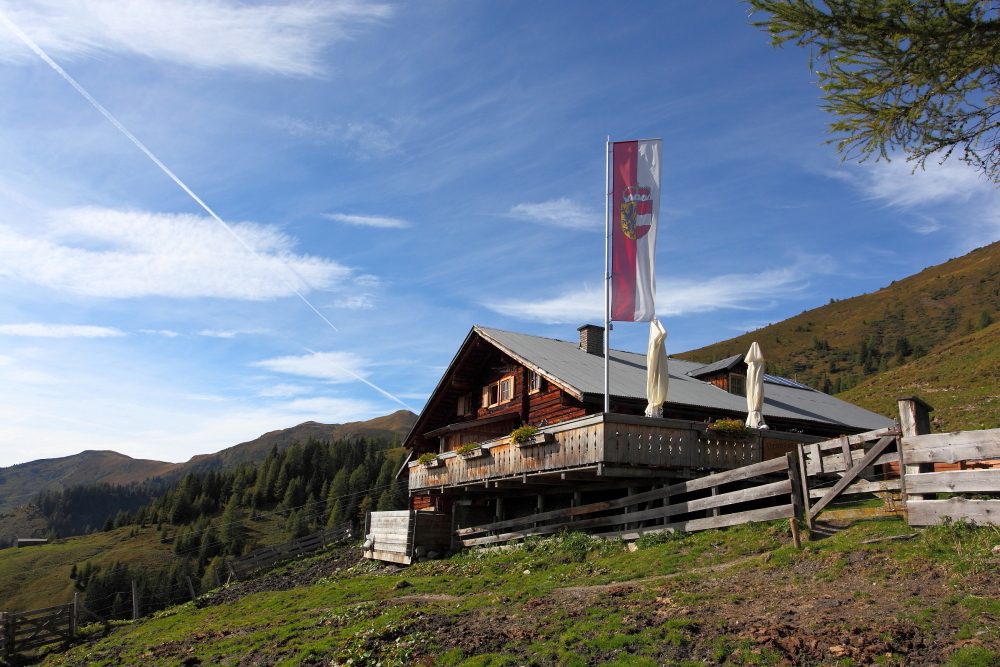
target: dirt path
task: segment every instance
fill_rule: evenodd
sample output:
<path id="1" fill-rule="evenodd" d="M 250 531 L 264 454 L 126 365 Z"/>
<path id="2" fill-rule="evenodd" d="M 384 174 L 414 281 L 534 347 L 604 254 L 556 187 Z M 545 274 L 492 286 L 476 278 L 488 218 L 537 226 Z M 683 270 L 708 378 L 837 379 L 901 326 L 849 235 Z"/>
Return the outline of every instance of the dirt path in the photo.
<path id="1" fill-rule="evenodd" d="M 567 587 L 554 589 L 551 594 L 555 596 L 582 597 L 612 590 L 620 590 L 637 587 L 647 583 L 672 579 L 682 576 L 704 574 L 722 571 L 756 560 L 767 560 L 770 556 L 770 551 L 762 554 L 756 554 L 731 561 L 714 565 L 691 569 L 672 573 L 597 585 Z"/>

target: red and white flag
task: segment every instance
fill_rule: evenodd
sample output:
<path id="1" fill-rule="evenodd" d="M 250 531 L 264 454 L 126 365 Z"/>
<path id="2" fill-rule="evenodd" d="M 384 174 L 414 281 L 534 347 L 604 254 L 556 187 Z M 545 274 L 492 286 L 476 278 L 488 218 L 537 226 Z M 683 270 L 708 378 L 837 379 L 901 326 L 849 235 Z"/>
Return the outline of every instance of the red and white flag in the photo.
<path id="1" fill-rule="evenodd" d="M 613 142 L 610 163 L 612 172 L 611 233 L 611 321 L 652 321 L 655 317 L 655 245 L 659 209 L 660 177 L 660 141 L 656 140 Z"/>

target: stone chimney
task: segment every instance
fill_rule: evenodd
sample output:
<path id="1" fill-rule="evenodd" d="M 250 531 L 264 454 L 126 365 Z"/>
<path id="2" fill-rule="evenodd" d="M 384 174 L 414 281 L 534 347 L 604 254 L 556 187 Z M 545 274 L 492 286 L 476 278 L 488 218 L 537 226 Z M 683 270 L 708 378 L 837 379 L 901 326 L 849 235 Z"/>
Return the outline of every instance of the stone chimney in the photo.
<path id="1" fill-rule="evenodd" d="M 587 353 L 599 356 L 603 356 L 604 352 L 604 327 L 590 324 L 585 324 L 578 328 L 579 334 L 579 347 Z"/>

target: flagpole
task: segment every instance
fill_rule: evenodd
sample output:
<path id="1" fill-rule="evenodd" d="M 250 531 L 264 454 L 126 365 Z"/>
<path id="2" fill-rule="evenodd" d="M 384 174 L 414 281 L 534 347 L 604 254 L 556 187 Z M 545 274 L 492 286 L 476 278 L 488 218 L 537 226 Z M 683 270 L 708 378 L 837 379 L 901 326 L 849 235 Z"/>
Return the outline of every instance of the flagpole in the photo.
<path id="1" fill-rule="evenodd" d="M 610 163 L 611 149 L 610 135 L 606 138 L 606 157 L 605 208 L 605 243 L 604 254 L 605 263 L 604 290 L 605 294 L 604 361 L 604 401 L 603 412 L 610 413 L 609 386 L 609 359 L 611 323 L 611 277 L 609 253 L 610 251 L 611 225 L 610 221 L 611 211 L 612 183 Z"/>

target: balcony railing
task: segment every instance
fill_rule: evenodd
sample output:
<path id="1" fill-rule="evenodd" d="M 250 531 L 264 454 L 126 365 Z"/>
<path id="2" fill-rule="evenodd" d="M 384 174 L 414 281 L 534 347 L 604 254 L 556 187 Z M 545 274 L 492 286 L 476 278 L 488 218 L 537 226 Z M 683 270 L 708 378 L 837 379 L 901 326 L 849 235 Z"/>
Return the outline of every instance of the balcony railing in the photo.
<path id="1" fill-rule="evenodd" d="M 439 456 L 439 464 L 431 467 L 414 462 L 409 463 L 409 490 L 463 486 L 531 475 L 580 470 L 594 471 L 596 475 L 641 475 L 643 470 L 667 472 L 686 469 L 726 470 L 762 461 L 765 441 L 814 442 L 822 438 L 771 431 L 756 431 L 744 439 L 715 435 L 703 423 L 608 413 L 589 416 L 542 428 L 539 444 L 516 446 L 506 437 L 480 443 L 482 455 L 471 457 L 449 452 Z"/>

